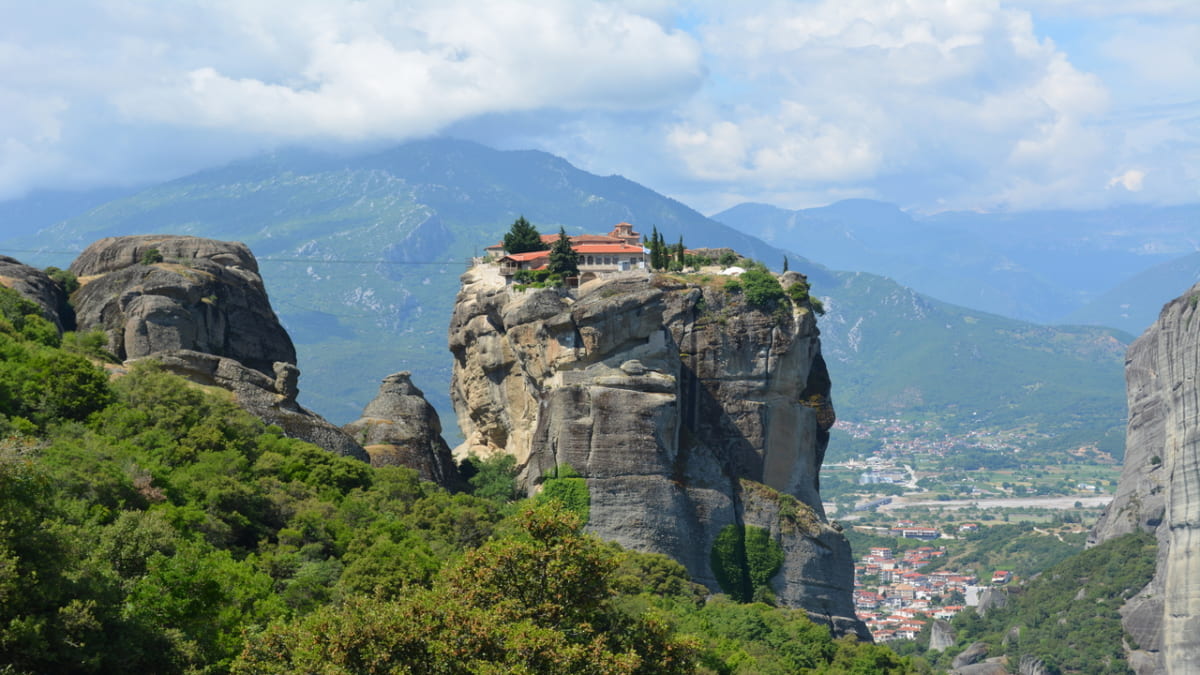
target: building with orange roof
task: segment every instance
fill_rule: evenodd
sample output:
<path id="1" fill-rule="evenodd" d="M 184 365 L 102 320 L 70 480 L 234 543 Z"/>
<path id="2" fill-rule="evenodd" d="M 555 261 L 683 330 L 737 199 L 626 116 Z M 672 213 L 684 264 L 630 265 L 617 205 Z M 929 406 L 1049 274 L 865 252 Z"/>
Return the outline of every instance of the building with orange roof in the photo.
<path id="1" fill-rule="evenodd" d="M 624 222 L 617 224 L 608 235 L 585 234 L 569 237 L 572 248 L 579 256 L 580 284 L 604 274 L 646 268 L 647 251 L 641 246 L 641 235 L 634 231 L 631 224 Z M 489 258 L 499 260 L 501 273 L 509 284 L 517 271 L 545 269 L 549 261 L 549 250 L 512 254 L 506 253 L 502 243 L 486 247 Z M 549 247 L 560 238 L 558 234 L 545 234 L 540 237 Z"/>

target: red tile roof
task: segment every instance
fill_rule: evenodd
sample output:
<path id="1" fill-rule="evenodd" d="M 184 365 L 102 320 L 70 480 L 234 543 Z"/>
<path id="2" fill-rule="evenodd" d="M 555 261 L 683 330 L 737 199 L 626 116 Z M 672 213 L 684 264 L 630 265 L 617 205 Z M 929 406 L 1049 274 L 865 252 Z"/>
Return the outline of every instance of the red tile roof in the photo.
<path id="1" fill-rule="evenodd" d="M 544 257 L 549 257 L 550 252 L 545 250 L 541 251 L 534 251 L 514 254 L 510 254 L 501 259 L 502 260 L 506 259 L 518 262 L 529 262 Z"/>
<path id="2" fill-rule="evenodd" d="M 632 246 L 621 243 L 619 244 L 579 244 L 572 247 L 576 253 L 585 254 L 641 254 L 645 251 L 641 246 Z"/>

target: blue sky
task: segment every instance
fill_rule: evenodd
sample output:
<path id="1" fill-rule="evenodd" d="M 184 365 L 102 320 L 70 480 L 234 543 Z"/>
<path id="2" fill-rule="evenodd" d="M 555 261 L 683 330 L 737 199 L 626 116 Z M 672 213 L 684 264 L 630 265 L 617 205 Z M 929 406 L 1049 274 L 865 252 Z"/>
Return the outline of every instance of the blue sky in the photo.
<path id="1" fill-rule="evenodd" d="M 672 2 L 668 0 L 375 0 L 201 1 L 80 0 L 71 4 L 11 3 L 0 26 L 0 199 L 17 197 L 34 188 L 76 188 L 157 181 L 280 146 L 367 149 L 435 135 L 467 137 L 501 148 L 543 148 L 595 173 L 623 175 L 710 213 L 743 201 L 761 201 L 797 209 L 855 196 L 883 199 L 917 211 L 1096 208 L 1131 203 L 1200 202 L 1200 3 L 1193 0 L 813 0 L 786 2 Z"/>

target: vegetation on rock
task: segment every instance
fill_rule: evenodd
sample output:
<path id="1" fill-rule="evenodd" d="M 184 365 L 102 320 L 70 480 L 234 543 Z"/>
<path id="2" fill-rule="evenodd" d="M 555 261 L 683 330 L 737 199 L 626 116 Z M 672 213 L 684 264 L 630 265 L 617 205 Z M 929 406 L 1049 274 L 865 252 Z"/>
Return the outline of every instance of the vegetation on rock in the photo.
<path id="1" fill-rule="evenodd" d="M 743 602 L 770 598 L 769 581 L 779 571 L 784 559 L 782 547 L 772 538 L 767 530 L 752 526 L 728 525 L 719 532 L 714 541 L 710 556 L 711 567 L 723 591 L 736 601 Z"/>
<path id="2" fill-rule="evenodd" d="M 586 524 L 590 517 L 590 495 L 586 480 L 568 464 L 562 464 L 557 467 L 552 475 L 544 481 L 539 497 L 540 501 L 558 500 L 569 511 L 579 517 L 582 523 Z"/>

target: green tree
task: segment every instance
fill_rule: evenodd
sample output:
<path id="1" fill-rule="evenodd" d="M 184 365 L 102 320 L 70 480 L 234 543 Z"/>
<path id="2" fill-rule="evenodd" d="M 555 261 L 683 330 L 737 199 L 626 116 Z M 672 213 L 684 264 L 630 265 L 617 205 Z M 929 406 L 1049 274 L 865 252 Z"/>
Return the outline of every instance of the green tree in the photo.
<path id="1" fill-rule="evenodd" d="M 289 623 L 277 623 L 250 640 L 232 671 L 236 673 L 279 673 L 302 672 L 343 673 L 378 672 L 401 673 L 522 673 L 667 674 L 694 672 L 692 642 L 673 638 L 667 625 L 653 616 L 628 614 L 613 605 L 610 579 L 618 564 L 617 553 L 596 538 L 582 533 L 579 519 L 556 502 L 524 510 L 516 519 L 516 535 L 487 542 L 442 575 L 432 589 L 413 591 L 393 602 L 359 596 Z"/>
<path id="2" fill-rule="evenodd" d="M 515 456 L 504 453 L 499 453 L 486 459 L 482 459 L 472 456 L 462 463 L 462 471 L 472 489 L 474 495 L 485 499 L 502 502 L 513 501 L 519 497 L 516 482 L 517 469 Z"/>
<path id="3" fill-rule="evenodd" d="M 507 253 L 511 254 L 535 251 L 546 250 L 547 246 L 542 242 L 538 230 L 521 215 L 511 226 L 509 232 L 505 234 L 503 241 L 504 247 Z"/>
<path id="4" fill-rule="evenodd" d="M 560 227 L 559 237 L 550 250 L 548 269 L 551 274 L 555 274 L 565 277 L 579 275 L 579 256 L 572 247 L 571 242 L 564 229 Z"/>

